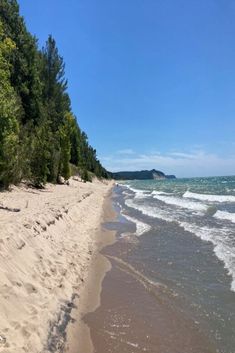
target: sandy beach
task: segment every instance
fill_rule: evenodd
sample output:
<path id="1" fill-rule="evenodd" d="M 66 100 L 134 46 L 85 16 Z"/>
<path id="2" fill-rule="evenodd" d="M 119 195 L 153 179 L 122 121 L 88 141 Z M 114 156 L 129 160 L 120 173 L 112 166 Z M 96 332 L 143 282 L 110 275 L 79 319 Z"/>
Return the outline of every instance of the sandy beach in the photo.
<path id="1" fill-rule="evenodd" d="M 84 319 L 87 314 L 92 313 L 101 305 L 101 295 L 103 287 L 103 281 L 107 274 L 111 269 L 111 263 L 107 257 L 102 254 L 101 250 L 107 246 L 115 243 L 116 237 L 116 231 L 108 229 L 103 225 L 114 220 L 116 216 L 116 214 L 113 208 L 111 197 L 106 197 L 103 204 L 103 211 L 100 226 L 96 233 L 96 247 L 91 260 L 87 273 L 87 277 L 84 283 L 79 294 L 79 298 L 75 298 L 74 307 L 70 315 L 71 319 L 67 325 L 66 334 L 66 340 L 63 353 L 76 353 L 80 352 L 89 353 L 93 353 L 97 348 L 91 336 L 91 329 Z M 108 195 L 111 196 L 112 192 Z"/>
<path id="2" fill-rule="evenodd" d="M 110 241 L 108 232 L 101 239 L 100 225 L 103 220 L 104 201 L 110 193 L 112 182 L 103 182 L 83 183 L 77 180 L 71 179 L 69 185 L 48 185 L 42 190 L 38 190 L 21 186 L 0 194 L 0 284 L 1 288 L 0 309 L 1 313 L 0 322 L 0 352 L 7 353 L 71 352 L 77 348 L 79 320 L 82 316 L 82 312 L 88 310 L 86 296 L 82 295 L 84 284 L 96 277 L 96 287 L 98 292 L 102 277 L 109 266 L 107 260 L 96 254 L 96 250 Z M 99 264 L 100 276 L 95 276 L 91 271 L 87 280 L 91 259 L 94 264 Z M 97 291 L 93 300 L 89 299 L 89 308 L 96 307 L 98 303 Z M 88 332 L 88 328 L 81 323 L 81 333 Z M 86 344 L 91 345 L 87 339 Z"/>

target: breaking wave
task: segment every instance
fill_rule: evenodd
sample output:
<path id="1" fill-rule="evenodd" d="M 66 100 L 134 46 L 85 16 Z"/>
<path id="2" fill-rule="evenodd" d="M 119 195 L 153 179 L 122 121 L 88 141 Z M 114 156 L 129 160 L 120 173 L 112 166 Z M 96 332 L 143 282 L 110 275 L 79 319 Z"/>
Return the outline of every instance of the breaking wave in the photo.
<path id="1" fill-rule="evenodd" d="M 222 195 L 204 194 L 199 194 L 188 191 L 186 191 L 183 196 L 185 198 L 197 199 L 197 200 L 213 202 L 235 202 L 235 196 L 233 195 Z"/>

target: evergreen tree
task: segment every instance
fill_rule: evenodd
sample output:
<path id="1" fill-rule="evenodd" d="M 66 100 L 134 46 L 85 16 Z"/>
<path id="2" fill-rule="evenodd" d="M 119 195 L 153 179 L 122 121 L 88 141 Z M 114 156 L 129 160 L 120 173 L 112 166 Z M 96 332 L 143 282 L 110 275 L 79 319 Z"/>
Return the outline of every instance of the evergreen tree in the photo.
<path id="1" fill-rule="evenodd" d="M 69 179 L 70 175 L 71 175 L 70 166 L 69 161 L 70 163 L 71 153 L 71 145 L 70 141 L 71 127 L 71 123 L 73 119 L 73 117 L 71 113 L 67 113 L 65 117 L 65 122 L 60 128 L 60 140 L 61 152 L 60 165 L 60 169 L 59 171 L 61 176 L 65 178 L 65 180 Z"/>
<path id="2" fill-rule="evenodd" d="M 42 50 L 41 59 L 41 79 L 43 86 L 43 102 L 47 109 L 48 119 L 50 119 L 52 125 L 51 126 L 53 131 L 57 131 L 59 126 L 64 123 L 64 119 L 66 112 L 70 111 L 70 100 L 66 91 L 67 89 L 67 81 L 65 78 L 65 65 L 62 58 L 59 54 L 56 44 L 55 40 L 50 35 L 45 46 Z"/>
<path id="3" fill-rule="evenodd" d="M 71 123 L 70 139 L 71 147 L 71 157 L 70 162 L 78 167 L 81 160 L 81 131 L 79 127 L 75 117 L 72 118 Z"/>
<path id="4" fill-rule="evenodd" d="M 36 187 L 42 187 L 47 181 L 56 182 L 61 175 L 66 179 L 70 178 L 72 164 L 75 171 L 79 170 L 83 180 L 90 180 L 94 174 L 100 177 L 108 177 L 107 173 L 98 160 L 96 154 L 96 150 L 89 145 L 87 135 L 81 131 L 76 119 L 71 111 L 71 105 L 69 96 L 67 92 L 67 81 L 65 77 L 65 65 L 63 59 L 59 54 L 55 41 L 50 35 L 45 46 L 40 52 L 37 46 L 37 40 L 28 32 L 23 19 L 19 13 L 19 7 L 16 0 L 0 0 L 0 187 L 7 187 L 12 183 L 16 183 L 24 178 L 31 181 Z"/>
<path id="5" fill-rule="evenodd" d="M 17 116 L 20 109 L 14 89 L 11 85 L 10 80 L 10 71 L 9 56 L 15 49 L 15 44 L 11 39 L 5 36 L 2 23 L 0 21 L 0 187 L 8 187 L 10 183 L 18 181 L 18 146 L 19 140 L 18 136 L 19 132 L 19 125 L 17 120 Z"/>
<path id="6" fill-rule="evenodd" d="M 19 14 L 19 7 L 16 0 L 0 0 L 0 14 L 6 35 L 8 37 L 15 43 L 16 50 L 12 51 L 10 58 L 11 66 L 11 83 L 20 98 L 23 107 L 22 114 L 22 122 L 25 123 L 32 120 L 35 122 L 39 121 L 41 117 L 41 85 L 39 75 L 39 53 L 37 47 L 37 41 L 27 30 L 23 19 Z"/>
<path id="7" fill-rule="evenodd" d="M 50 140 L 49 136 L 50 132 L 48 126 L 46 122 L 41 122 L 41 124 L 36 127 L 34 135 L 31 135 L 31 146 L 30 169 L 31 173 L 30 178 L 34 186 L 41 188 L 45 184 L 48 179 L 48 176 L 50 172 L 49 168 L 51 155 L 50 152 Z"/>

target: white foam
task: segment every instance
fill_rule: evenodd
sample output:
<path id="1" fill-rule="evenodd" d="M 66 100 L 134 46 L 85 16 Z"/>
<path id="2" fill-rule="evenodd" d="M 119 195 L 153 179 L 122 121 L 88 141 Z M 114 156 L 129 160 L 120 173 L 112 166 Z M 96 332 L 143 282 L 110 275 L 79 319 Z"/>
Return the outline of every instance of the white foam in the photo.
<path id="1" fill-rule="evenodd" d="M 205 241 L 213 242 L 213 236 L 216 231 L 217 233 L 217 229 L 212 229 L 207 227 L 197 226 L 196 224 L 192 223 L 184 222 L 180 222 L 179 225 L 185 229 L 183 230 L 193 233 Z"/>
<path id="2" fill-rule="evenodd" d="M 178 206 L 182 208 L 198 211 L 207 211 L 208 207 L 207 205 L 197 202 L 193 201 L 189 201 L 184 199 L 182 199 L 175 197 L 159 195 L 155 195 L 154 198 L 159 200 L 167 204 Z"/>
<path id="3" fill-rule="evenodd" d="M 228 235 L 229 229 L 226 228 L 220 229 L 204 227 L 200 227 L 194 224 L 190 224 L 186 222 L 181 222 L 180 224 L 185 230 L 190 232 L 196 235 L 205 241 L 211 242 L 214 246 L 214 251 L 217 257 L 224 263 L 224 267 L 228 270 L 228 274 L 232 276 L 231 290 L 235 292 L 235 250 L 233 246 L 229 244 L 229 240 Z"/>
<path id="4" fill-rule="evenodd" d="M 147 232 L 151 229 L 151 226 L 145 223 L 138 220 L 137 219 L 123 213 L 122 212 L 122 216 L 123 216 L 128 220 L 131 222 L 136 224 L 136 236 L 140 236 Z"/>
<path id="5" fill-rule="evenodd" d="M 146 193 L 147 192 L 146 190 L 136 189 L 128 185 L 125 185 L 128 189 L 135 193 L 135 198 L 141 199 L 147 197 L 151 195 Z"/>
<path id="6" fill-rule="evenodd" d="M 125 200 L 125 203 L 128 207 L 133 208 L 143 213 L 143 214 L 151 217 L 160 219 L 171 222 L 175 221 L 175 219 L 171 217 L 173 216 L 168 215 L 168 213 L 163 211 L 158 208 L 146 205 L 142 205 L 136 204 L 132 199 L 129 199 Z"/>
<path id="7" fill-rule="evenodd" d="M 235 213 L 226 212 L 224 211 L 220 211 L 218 210 L 214 215 L 215 218 L 223 220 L 228 220 L 234 223 L 235 223 Z"/>
<path id="8" fill-rule="evenodd" d="M 220 260 L 224 262 L 225 266 L 225 267 L 228 271 L 229 275 L 232 277 L 231 288 L 232 291 L 235 292 L 235 254 L 234 249 L 233 249 L 228 245 L 222 243 L 215 246 L 214 251 L 216 255 Z"/>
<path id="9" fill-rule="evenodd" d="M 134 343 L 129 341 L 126 341 L 126 344 L 136 348 L 140 347 L 139 346 L 139 344 L 138 343 Z"/>
<path id="10" fill-rule="evenodd" d="M 158 191 L 154 190 L 153 192 L 152 190 L 152 195 L 171 195 L 174 193 L 169 193 L 161 191 Z"/>
<path id="11" fill-rule="evenodd" d="M 191 198 L 204 201 L 215 202 L 235 202 L 235 196 L 233 195 L 221 195 L 203 194 L 199 194 L 187 191 L 186 191 L 183 196 L 185 198 Z"/>
<path id="12" fill-rule="evenodd" d="M 231 290 L 235 292 L 235 249 L 233 245 L 230 245 L 229 233 L 232 231 L 228 228 L 216 229 L 218 228 L 210 228 L 203 226 L 199 226 L 193 223 L 183 222 L 179 221 L 176 216 L 176 213 L 170 214 L 160 209 L 153 207 L 145 205 L 141 205 L 134 203 L 132 199 L 127 199 L 125 202 L 128 207 L 134 208 L 140 211 L 144 214 L 148 216 L 164 220 L 168 222 L 175 222 L 181 227 L 185 230 L 189 232 L 194 234 L 203 240 L 212 243 L 214 247 L 214 251 L 216 255 L 223 263 L 228 272 L 232 277 Z"/>

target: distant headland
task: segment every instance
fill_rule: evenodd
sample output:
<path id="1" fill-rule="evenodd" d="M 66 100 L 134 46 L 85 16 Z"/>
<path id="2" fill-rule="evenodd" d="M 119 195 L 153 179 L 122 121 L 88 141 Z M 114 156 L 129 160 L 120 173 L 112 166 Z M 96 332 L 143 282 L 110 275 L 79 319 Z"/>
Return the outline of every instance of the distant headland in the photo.
<path id="1" fill-rule="evenodd" d="M 176 178 L 175 175 L 165 175 L 162 171 L 158 171 L 158 170 L 153 169 L 151 170 L 131 171 L 127 171 L 113 172 L 115 173 L 109 172 L 109 173 L 112 178 L 116 180 L 146 180 L 153 179 L 157 180 L 170 179 L 174 179 Z"/>

